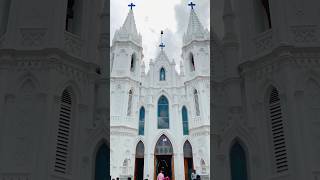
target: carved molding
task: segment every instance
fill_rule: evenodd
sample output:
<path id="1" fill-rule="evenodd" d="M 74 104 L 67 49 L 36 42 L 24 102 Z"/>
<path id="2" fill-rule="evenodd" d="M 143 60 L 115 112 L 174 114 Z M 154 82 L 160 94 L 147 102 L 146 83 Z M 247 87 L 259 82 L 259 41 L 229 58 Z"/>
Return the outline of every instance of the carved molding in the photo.
<path id="1" fill-rule="evenodd" d="M 42 46 L 44 42 L 44 38 L 47 30 L 46 28 L 22 28 L 20 29 L 21 37 L 21 45 L 25 47 L 40 47 Z"/>
<path id="2" fill-rule="evenodd" d="M 317 32 L 317 26 L 313 25 L 304 25 L 302 26 L 293 26 L 291 27 L 291 31 L 292 33 L 294 42 L 299 43 L 307 43 L 316 42 L 318 41 Z"/>
<path id="3" fill-rule="evenodd" d="M 83 45 L 83 43 L 79 36 L 77 36 L 71 33 L 67 32 L 65 32 L 64 37 L 64 47 L 66 51 L 67 52 L 74 56 L 79 57 L 81 57 L 81 53 Z"/>
<path id="4" fill-rule="evenodd" d="M 260 34 L 255 38 L 254 39 L 254 44 L 256 49 L 256 53 L 262 53 L 266 51 L 271 50 L 274 46 L 273 30 L 269 30 L 265 32 L 264 33 Z"/>

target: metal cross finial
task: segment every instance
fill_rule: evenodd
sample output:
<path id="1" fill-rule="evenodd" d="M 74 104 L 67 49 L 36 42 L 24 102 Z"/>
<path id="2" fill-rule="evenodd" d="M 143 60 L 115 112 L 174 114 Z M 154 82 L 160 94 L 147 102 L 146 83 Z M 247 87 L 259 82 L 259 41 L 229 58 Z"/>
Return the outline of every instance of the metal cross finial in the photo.
<path id="1" fill-rule="evenodd" d="M 191 1 L 188 5 L 189 7 L 190 5 L 192 9 L 194 8 L 192 7 L 197 5 L 192 2 Z"/>
<path id="2" fill-rule="evenodd" d="M 135 5 L 136 7 L 136 5 L 131 2 L 128 6 L 129 8 L 130 6 L 131 11 Z"/>
<path id="3" fill-rule="evenodd" d="M 163 35 L 163 30 L 161 30 L 161 44 L 159 46 L 161 49 L 162 51 L 165 46 L 163 43 L 162 39 Z"/>

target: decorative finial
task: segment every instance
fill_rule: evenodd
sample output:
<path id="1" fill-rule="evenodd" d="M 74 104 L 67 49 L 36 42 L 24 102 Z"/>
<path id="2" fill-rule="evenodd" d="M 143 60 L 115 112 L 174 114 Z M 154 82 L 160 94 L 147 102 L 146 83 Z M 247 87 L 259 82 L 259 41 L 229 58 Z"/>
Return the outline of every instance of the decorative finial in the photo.
<path id="1" fill-rule="evenodd" d="M 195 6 L 197 5 L 192 2 L 191 2 L 187 5 L 192 7 L 191 8 L 192 10 L 194 5 Z"/>
<path id="2" fill-rule="evenodd" d="M 137 6 L 131 2 L 128 6 L 128 8 L 129 6 L 132 11 L 133 7 Z"/>
<path id="3" fill-rule="evenodd" d="M 161 30 L 161 44 L 159 46 L 161 49 L 162 51 L 165 46 L 163 42 L 163 38 L 162 40 L 163 34 L 163 30 Z"/>

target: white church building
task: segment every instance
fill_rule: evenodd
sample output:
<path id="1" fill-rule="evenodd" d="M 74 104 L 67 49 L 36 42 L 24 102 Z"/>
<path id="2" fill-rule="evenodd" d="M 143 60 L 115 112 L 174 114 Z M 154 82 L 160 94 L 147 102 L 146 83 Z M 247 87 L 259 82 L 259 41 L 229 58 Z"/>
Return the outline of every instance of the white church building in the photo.
<path id="1" fill-rule="evenodd" d="M 205 179 L 209 179 L 210 163 L 210 58 L 209 30 L 204 29 L 193 7 L 190 12 L 188 27 L 183 38 L 182 59 L 179 74 L 175 68 L 176 64 L 174 60 L 167 56 L 165 48 L 161 42 L 158 54 L 155 58 L 150 60 L 148 72 L 146 71 L 142 45 L 142 37 L 138 32 L 135 22 L 133 10 L 130 10 L 121 28 L 116 31 L 114 35 L 110 52 L 111 60 L 110 66 L 111 70 L 110 89 L 111 106 L 110 113 L 110 171 L 113 179 L 120 178 L 144 179 L 155 180 L 161 168 L 171 179 L 178 180 L 189 179 L 193 168 Z"/>

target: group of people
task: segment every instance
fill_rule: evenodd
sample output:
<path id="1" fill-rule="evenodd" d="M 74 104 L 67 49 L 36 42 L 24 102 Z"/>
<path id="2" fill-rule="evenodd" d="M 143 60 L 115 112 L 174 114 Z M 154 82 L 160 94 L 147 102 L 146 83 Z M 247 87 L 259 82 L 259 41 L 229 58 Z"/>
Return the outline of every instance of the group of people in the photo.
<path id="1" fill-rule="evenodd" d="M 157 180 L 170 180 L 170 177 L 168 176 L 165 177 L 164 172 L 163 170 L 160 170 L 160 172 L 157 177 Z M 197 174 L 195 169 L 194 171 L 193 169 L 193 172 L 191 174 L 191 180 L 198 180 L 202 179 L 199 177 L 201 176 Z"/>

